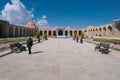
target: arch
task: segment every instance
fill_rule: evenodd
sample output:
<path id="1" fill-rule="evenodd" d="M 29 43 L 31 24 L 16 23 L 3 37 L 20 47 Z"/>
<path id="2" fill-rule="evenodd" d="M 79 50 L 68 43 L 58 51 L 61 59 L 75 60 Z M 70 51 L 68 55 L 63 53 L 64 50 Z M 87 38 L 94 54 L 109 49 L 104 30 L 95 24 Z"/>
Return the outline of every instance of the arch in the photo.
<path id="1" fill-rule="evenodd" d="M 63 30 L 61 29 L 59 30 L 58 31 L 58 35 L 61 35 L 59 36 L 63 35 Z"/>
<path id="2" fill-rule="evenodd" d="M 103 36 L 106 36 L 106 27 L 103 27 Z"/>
<path id="3" fill-rule="evenodd" d="M 84 30 L 84 32 L 87 32 L 87 30 Z"/>
<path id="4" fill-rule="evenodd" d="M 13 37 L 13 28 L 14 27 L 10 26 L 9 31 L 9 36 L 12 37 Z"/>
<path id="5" fill-rule="evenodd" d="M 4 26 L 2 25 L 0 25 L 0 37 L 4 37 L 3 34 L 4 36 L 3 32 Z"/>
<path id="6" fill-rule="evenodd" d="M 50 36 L 52 35 L 52 34 L 50 30 L 48 32 L 49 37 Z"/>
<path id="7" fill-rule="evenodd" d="M 20 28 L 20 38 L 22 35 L 22 28 Z"/>
<path id="8" fill-rule="evenodd" d="M 96 33 L 95 35 L 98 36 L 98 29 L 97 28 L 95 29 Z"/>
<path id="9" fill-rule="evenodd" d="M 44 31 L 40 30 L 40 34 L 42 37 L 43 33 L 43 32 Z"/>
<path id="10" fill-rule="evenodd" d="M 27 36 L 29 36 L 29 29 L 27 27 Z"/>
<path id="11" fill-rule="evenodd" d="M 29 30 L 29 36 L 32 36 L 30 27 Z"/>
<path id="12" fill-rule="evenodd" d="M 30 33 L 32 37 L 33 35 L 33 29 L 30 29 Z"/>
<path id="13" fill-rule="evenodd" d="M 56 31 L 53 31 L 53 36 L 56 36 Z"/>
<path id="14" fill-rule="evenodd" d="M 73 32 L 74 31 L 70 30 L 70 36 L 72 36 Z"/>
<path id="15" fill-rule="evenodd" d="M 47 35 L 47 31 L 45 30 L 44 30 L 44 35 L 46 33 Z"/>
<path id="16" fill-rule="evenodd" d="M 26 33 L 24 32 L 26 32 L 24 27 L 23 29 L 23 36 L 26 36 Z"/>
<path id="17" fill-rule="evenodd" d="M 99 28 L 99 36 L 102 36 L 101 32 L 103 31 L 101 30 L 103 29 Z"/>
<path id="18" fill-rule="evenodd" d="M 112 31 L 112 27 L 110 26 L 107 28 L 111 31 Z"/>
<path id="19" fill-rule="evenodd" d="M 81 30 L 79 30 L 79 35 L 81 35 Z"/>
<path id="20" fill-rule="evenodd" d="M 32 33 L 34 37 L 35 35 L 35 31 L 34 33 L 35 29 L 32 29 Z"/>
<path id="21" fill-rule="evenodd" d="M 65 36 L 67 36 L 68 35 L 68 31 L 66 30 L 65 32 Z"/>
<path id="22" fill-rule="evenodd" d="M 76 30 L 73 32 L 77 34 L 77 31 Z"/>
<path id="23" fill-rule="evenodd" d="M 27 32 L 27 28 L 25 28 L 25 37 L 29 36 L 28 35 Z"/>
<path id="24" fill-rule="evenodd" d="M 18 37 L 18 28 L 16 26 L 15 31 L 15 37 Z"/>
<path id="25" fill-rule="evenodd" d="M 93 29 L 92 33 L 94 34 L 91 36 L 95 36 L 96 34 L 95 29 Z"/>
<path id="26" fill-rule="evenodd" d="M 106 36 L 111 37 L 112 35 L 112 26 L 108 26 L 108 35 Z"/>

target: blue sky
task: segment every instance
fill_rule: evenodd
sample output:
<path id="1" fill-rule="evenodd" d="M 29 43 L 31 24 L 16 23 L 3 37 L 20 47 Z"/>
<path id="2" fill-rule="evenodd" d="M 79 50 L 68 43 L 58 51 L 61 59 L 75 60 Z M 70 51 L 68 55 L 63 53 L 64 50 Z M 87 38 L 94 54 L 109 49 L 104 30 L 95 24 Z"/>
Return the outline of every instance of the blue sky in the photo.
<path id="1" fill-rule="evenodd" d="M 45 19 L 50 28 L 51 27 L 56 27 L 54 26 L 63 27 L 69 27 L 67 26 L 74 27 L 86 27 L 90 25 L 96 26 L 99 25 L 108 24 L 112 22 L 112 20 L 119 19 L 120 17 L 120 0 L 20 0 L 21 2 L 22 3 L 23 3 L 27 10 L 31 11 L 33 8 L 32 14 L 35 16 L 31 19 L 35 21 L 39 18 L 40 19 L 44 14 L 46 17 Z M 7 2 L 11 4 L 11 0 L 2 0 L 0 3 L 0 11 L 2 11 Z"/>

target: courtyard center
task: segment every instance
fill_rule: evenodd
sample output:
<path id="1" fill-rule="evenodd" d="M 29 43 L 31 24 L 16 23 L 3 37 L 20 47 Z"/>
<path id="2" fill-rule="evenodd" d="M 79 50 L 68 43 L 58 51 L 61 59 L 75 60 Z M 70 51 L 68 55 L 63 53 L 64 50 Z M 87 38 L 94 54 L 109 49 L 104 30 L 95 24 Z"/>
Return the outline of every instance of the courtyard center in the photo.
<path id="1" fill-rule="evenodd" d="M 113 52 L 115 55 L 115 52 L 113 51 L 109 54 L 103 54 L 102 56 L 101 52 L 97 51 L 93 51 L 95 46 L 96 45 L 85 42 L 82 44 L 78 43 L 70 38 L 63 39 L 59 38 L 58 39 L 54 38 L 49 38 L 49 40 L 44 41 L 40 43 L 36 44 L 32 47 L 32 54 L 30 55 L 28 55 L 28 51 L 15 54 L 15 53 L 5 56 L 0 58 L 0 80 L 119 80 L 120 78 L 120 69 L 119 71 L 120 65 L 120 58 L 113 55 L 112 56 Z"/>

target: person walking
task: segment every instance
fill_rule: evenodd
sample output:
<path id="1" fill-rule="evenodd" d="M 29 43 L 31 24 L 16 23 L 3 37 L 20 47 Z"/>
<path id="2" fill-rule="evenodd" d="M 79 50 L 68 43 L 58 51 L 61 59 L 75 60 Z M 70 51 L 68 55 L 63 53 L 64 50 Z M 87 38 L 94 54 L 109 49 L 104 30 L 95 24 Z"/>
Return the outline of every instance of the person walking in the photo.
<path id="1" fill-rule="evenodd" d="M 31 48 L 33 44 L 33 41 L 31 37 L 29 35 L 28 38 L 26 42 L 26 44 L 28 48 L 29 54 L 31 54 Z"/>
<path id="2" fill-rule="evenodd" d="M 76 41 L 78 44 L 79 37 L 78 33 L 76 36 Z"/>

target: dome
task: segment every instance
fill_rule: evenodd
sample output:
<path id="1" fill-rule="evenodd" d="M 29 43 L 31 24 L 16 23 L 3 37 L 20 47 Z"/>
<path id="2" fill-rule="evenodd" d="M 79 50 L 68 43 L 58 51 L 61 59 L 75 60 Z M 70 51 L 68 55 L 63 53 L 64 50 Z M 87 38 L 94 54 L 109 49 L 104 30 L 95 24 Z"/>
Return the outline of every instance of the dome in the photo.
<path id="1" fill-rule="evenodd" d="M 34 22 L 28 22 L 26 26 L 26 27 L 33 28 L 37 28 L 37 27 Z"/>

